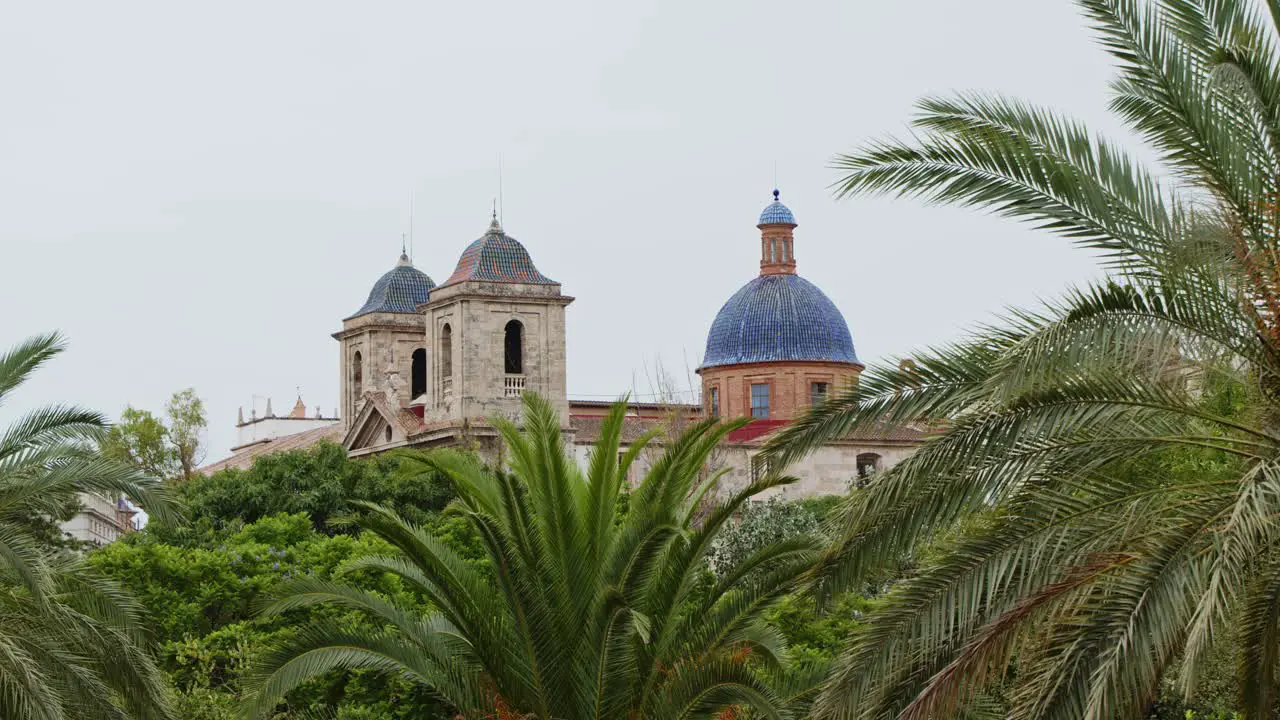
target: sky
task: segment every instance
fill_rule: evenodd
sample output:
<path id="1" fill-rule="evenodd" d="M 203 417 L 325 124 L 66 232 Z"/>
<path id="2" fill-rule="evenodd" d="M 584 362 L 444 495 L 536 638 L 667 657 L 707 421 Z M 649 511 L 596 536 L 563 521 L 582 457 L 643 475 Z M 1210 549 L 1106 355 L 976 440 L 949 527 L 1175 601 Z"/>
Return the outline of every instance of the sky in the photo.
<path id="1" fill-rule="evenodd" d="M 571 397 L 651 393 L 658 365 L 688 389 L 714 315 L 729 295 L 759 272 L 757 217 L 776 183 L 797 218 L 795 249 L 799 272 L 824 290 L 846 315 L 860 360 L 871 363 L 956 339 L 1010 305 L 1031 306 L 1098 275 L 1094 258 L 1060 238 L 976 210 L 932 207 L 914 199 L 834 198 L 832 157 L 887 134 L 904 134 L 920 97 L 964 91 L 996 91 L 1060 109 L 1115 137 L 1124 131 L 1106 110 L 1110 64 L 1073 4 L 1064 0 L 766 1 L 533 2 L 138 2 L 6 3 L 0 17 L 0 349 L 54 328 L 68 336 L 69 348 L 0 407 L 0 428 L 27 408 L 70 401 L 116 417 L 128 405 L 158 411 L 173 391 L 192 386 L 208 406 L 207 461 L 223 457 L 234 443 L 236 410 L 272 398 L 277 412 L 290 408 L 297 392 L 330 415 L 338 401 L 338 346 L 331 336 L 398 256 L 413 199 L 414 263 L 441 283 L 464 247 L 483 233 L 498 194 L 504 226 L 575 302 L 568 309 L 568 386 Z"/>

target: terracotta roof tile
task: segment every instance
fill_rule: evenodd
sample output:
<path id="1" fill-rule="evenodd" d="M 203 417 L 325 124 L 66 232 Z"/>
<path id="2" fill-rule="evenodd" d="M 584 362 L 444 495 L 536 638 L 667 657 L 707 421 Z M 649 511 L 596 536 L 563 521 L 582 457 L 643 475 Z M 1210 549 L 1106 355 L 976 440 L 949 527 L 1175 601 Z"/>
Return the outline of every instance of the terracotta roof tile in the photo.
<path id="1" fill-rule="evenodd" d="M 208 475 L 221 470 L 231 468 L 246 470 L 250 468 L 258 457 L 265 455 L 293 450 L 306 449 L 324 440 L 338 442 L 341 437 L 341 425 L 335 424 L 259 442 L 244 447 L 229 457 L 198 469 L 198 473 Z"/>
<path id="2" fill-rule="evenodd" d="M 843 439 L 849 442 L 903 442 L 910 443 L 923 441 L 927 435 L 924 431 L 904 426 L 883 426 L 879 428 L 852 433 Z M 776 420 L 757 420 L 728 434 L 725 441 L 731 444 L 752 444 L 760 442 L 786 425 L 786 421 Z M 593 443 L 599 438 L 603 417 L 576 415 L 570 415 L 570 425 L 577 433 L 576 443 Z M 624 422 L 622 438 L 624 443 L 633 442 L 645 432 L 662 424 L 661 420 L 641 418 L 627 418 Z"/>

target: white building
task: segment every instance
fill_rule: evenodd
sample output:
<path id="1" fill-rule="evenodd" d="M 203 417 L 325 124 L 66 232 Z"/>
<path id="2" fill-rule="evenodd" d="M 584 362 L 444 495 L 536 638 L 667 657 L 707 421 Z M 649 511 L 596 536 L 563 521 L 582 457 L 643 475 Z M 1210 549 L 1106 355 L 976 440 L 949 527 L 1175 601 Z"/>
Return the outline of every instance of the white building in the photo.
<path id="1" fill-rule="evenodd" d="M 127 533 L 135 530 L 134 519 L 137 512 L 124 499 L 114 500 L 95 494 L 83 493 L 78 496 L 83 509 L 74 517 L 60 526 L 64 534 L 83 543 L 99 546 L 115 541 Z"/>

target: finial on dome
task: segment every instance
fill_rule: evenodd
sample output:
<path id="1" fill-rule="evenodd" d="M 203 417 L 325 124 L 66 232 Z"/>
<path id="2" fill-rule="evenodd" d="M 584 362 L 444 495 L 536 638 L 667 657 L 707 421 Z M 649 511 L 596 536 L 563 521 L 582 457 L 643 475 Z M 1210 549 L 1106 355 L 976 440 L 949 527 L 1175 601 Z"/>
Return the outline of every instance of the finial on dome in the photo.
<path id="1" fill-rule="evenodd" d="M 772 192 L 775 202 L 780 201 L 780 192 L 778 188 L 774 188 Z"/>
<path id="2" fill-rule="evenodd" d="M 496 234 L 500 235 L 505 233 L 497 217 L 496 208 L 496 204 L 487 233 L 488 234 Z"/>
<path id="3" fill-rule="evenodd" d="M 410 266 L 411 262 L 407 253 L 406 244 L 407 238 L 406 234 L 402 233 L 402 251 L 397 262 L 397 266 Z"/>

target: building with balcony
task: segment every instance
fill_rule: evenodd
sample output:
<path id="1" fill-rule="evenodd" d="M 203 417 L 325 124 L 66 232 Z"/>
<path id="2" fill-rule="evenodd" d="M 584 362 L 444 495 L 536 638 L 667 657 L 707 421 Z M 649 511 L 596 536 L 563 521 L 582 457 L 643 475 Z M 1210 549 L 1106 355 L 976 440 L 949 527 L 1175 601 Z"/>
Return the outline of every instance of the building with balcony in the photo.
<path id="1" fill-rule="evenodd" d="M 83 493 L 79 495 L 81 510 L 72 519 L 61 524 L 61 529 L 64 534 L 87 545 L 100 546 L 113 542 L 129 532 L 135 531 L 134 521 L 137 511 L 122 498 L 114 500 L 97 494 Z"/>

